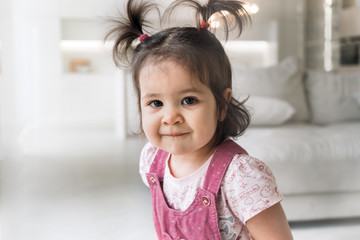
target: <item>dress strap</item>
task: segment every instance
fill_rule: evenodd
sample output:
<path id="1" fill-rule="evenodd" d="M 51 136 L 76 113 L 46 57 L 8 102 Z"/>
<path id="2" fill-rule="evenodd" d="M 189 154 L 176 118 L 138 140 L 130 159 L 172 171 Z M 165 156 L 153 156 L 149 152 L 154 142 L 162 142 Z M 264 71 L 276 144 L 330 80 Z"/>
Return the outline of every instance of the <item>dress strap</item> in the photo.
<path id="1" fill-rule="evenodd" d="M 158 149 L 153 161 L 151 165 L 149 173 L 155 173 L 159 180 L 160 181 L 162 182 L 163 180 L 165 170 L 166 162 L 167 158 L 168 160 L 169 153 L 163 150 L 159 149 Z"/>
<path id="2" fill-rule="evenodd" d="M 206 176 L 204 181 L 203 188 L 215 194 L 215 195 L 219 192 L 221 182 L 229 165 L 236 154 L 247 154 L 247 152 L 240 146 L 232 140 L 227 140 L 219 145 L 216 150 L 208 168 Z"/>

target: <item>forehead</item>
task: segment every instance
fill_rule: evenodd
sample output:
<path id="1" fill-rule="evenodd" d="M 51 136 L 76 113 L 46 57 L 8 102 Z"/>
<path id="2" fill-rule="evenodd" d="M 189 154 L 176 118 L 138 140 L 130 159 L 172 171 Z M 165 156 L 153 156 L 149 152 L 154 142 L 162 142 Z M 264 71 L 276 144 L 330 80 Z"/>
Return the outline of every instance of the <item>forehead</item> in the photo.
<path id="1" fill-rule="evenodd" d="M 193 73 L 188 67 L 175 62 L 170 60 L 166 60 L 162 61 L 156 61 L 152 62 L 148 61 L 139 71 L 139 84 L 141 91 L 145 90 L 149 88 L 168 87 L 170 86 L 175 87 L 187 86 L 191 85 L 193 87 L 202 87 L 202 84 L 196 74 Z"/>

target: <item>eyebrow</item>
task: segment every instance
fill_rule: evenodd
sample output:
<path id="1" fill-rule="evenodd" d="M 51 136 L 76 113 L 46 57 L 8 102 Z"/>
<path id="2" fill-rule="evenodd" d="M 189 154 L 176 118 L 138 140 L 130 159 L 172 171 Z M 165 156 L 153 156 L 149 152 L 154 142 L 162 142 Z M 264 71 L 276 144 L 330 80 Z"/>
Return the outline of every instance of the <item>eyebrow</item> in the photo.
<path id="1" fill-rule="evenodd" d="M 200 94 L 204 92 L 197 88 L 186 88 L 188 89 L 184 89 L 178 92 L 179 94 L 196 93 Z M 149 93 L 147 94 L 140 99 L 142 99 L 155 98 L 161 96 L 161 94 L 155 93 Z"/>
<path id="2" fill-rule="evenodd" d="M 202 93 L 204 92 L 197 88 L 188 88 L 183 90 L 182 89 L 179 93 L 181 94 L 192 93 Z"/>
<path id="3" fill-rule="evenodd" d="M 149 93 L 147 94 L 140 99 L 142 99 L 155 98 L 161 95 L 162 94 L 151 93 Z"/>

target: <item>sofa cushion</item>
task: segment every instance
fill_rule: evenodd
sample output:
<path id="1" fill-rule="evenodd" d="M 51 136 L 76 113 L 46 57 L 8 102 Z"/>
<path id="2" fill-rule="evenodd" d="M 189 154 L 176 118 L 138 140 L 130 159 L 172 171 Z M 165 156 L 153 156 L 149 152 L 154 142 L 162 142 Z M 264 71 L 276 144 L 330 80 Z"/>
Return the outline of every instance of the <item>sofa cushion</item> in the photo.
<path id="1" fill-rule="evenodd" d="M 252 95 L 246 102 L 245 105 L 251 114 L 251 121 L 250 126 L 264 126 L 279 125 L 284 123 L 290 119 L 295 113 L 295 109 L 287 102 L 283 100 L 274 98 L 260 96 L 256 96 Z"/>
<path id="2" fill-rule="evenodd" d="M 277 65 L 272 67 L 257 69 L 241 69 L 234 66 L 233 75 L 233 88 L 234 96 L 238 98 L 243 98 L 249 95 L 255 95 L 275 98 L 285 100 L 294 107 L 295 112 L 291 120 L 298 121 L 304 121 L 308 120 L 309 116 L 307 105 L 305 98 L 303 82 L 303 77 L 299 68 L 299 61 L 295 58 L 291 57 L 284 60 Z"/>
<path id="3" fill-rule="evenodd" d="M 267 163 L 273 171 L 278 182 L 280 190 L 283 194 L 321 193 L 360 190 L 360 122 L 349 122 L 322 126 L 297 123 L 286 124 L 276 127 L 267 127 L 249 128 L 244 135 L 236 140 L 251 155 Z"/>
<path id="4" fill-rule="evenodd" d="M 326 124 L 343 121 L 358 120 L 360 119 L 360 72 L 338 73 L 337 74 L 318 71 L 310 70 L 307 72 L 306 83 L 306 88 L 308 95 L 309 105 L 311 109 L 311 122 L 319 124 Z"/>

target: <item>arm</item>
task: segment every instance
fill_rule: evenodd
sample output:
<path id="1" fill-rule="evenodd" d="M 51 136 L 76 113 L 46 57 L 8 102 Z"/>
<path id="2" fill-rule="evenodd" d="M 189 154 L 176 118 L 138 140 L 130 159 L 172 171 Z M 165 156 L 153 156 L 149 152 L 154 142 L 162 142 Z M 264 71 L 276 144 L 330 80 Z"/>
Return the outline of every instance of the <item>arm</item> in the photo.
<path id="1" fill-rule="evenodd" d="M 293 238 L 284 212 L 282 207 L 280 203 L 278 203 L 258 214 L 251 218 L 246 222 L 246 225 L 253 238 L 257 240 L 292 240 Z"/>

